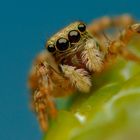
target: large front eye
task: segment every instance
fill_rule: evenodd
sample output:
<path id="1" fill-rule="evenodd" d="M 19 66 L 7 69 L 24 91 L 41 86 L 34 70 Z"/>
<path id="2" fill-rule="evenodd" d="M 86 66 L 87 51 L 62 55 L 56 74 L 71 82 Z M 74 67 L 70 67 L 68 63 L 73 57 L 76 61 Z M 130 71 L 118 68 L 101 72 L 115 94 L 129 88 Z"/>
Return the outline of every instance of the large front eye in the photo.
<path id="1" fill-rule="evenodd" d="M 80 32 L 84 32 L 86 29 L 86 25 L 82 23 L 81 22 L 78 26 L 78 28 Z"/>
<path id="2" fill-rule="evenodd" d="M 48 51 L 51 52 L 55 52 L 56 49 L 54 45 L 52 44 L 51 44 L 47 46 Z"/>
<path id="3" fill-rule="evenodd" d="M 73 30 L 69 32 L 68 36 L 69 40 L 71 43 L 75 43 L 79 41 L 80 39 L 80 34 L 77 30 Z"/>
<path id="4" fill-rule="evenodd" d="M 69 41 L 68 40 L 64 38 L 61 38 L 57 40 L 56 45 L 58 50 L 62 51 L 66 50 L 69 46 Z"/>

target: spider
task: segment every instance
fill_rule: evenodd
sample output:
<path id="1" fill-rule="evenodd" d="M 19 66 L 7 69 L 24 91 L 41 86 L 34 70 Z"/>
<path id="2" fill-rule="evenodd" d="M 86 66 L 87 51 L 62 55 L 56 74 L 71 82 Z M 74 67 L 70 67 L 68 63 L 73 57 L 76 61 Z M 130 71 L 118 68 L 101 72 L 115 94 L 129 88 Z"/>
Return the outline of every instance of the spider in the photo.
<path id="1" fill-rule="evenodd" d="M 128 60 L 140 62 L 140 58 L 131 52 L 127 47 L 130 40 L 135 34 L 140 34 L 140 23 L 136 24 L 132 17 L 128 15 L 122 15 L 122 16 L 110 18 L 111 17 L 105 17 L 96 20 L 86 27 L 85 23 L 78 21 L 73 23 L 69 25 L 54 35 L 47 41 L 46 46 L 46 50 L 42 52 L 36 57 L 30 72 L 29 75 L 29 87 L 31 90 L 31 97 L 32 107 L 38 119 L 41 128 L 44 132 L 48 130 L 48 118 L 55 118 L 57 115 L 57 111 L 54 100 L 56 97 L 60 97 L 67 96 L 73 93 L 77 90 L 83 92 L 88 93 L 92 85 L 91 79 L 93 75 L 97 73 L 101 73 L 117 56 L 121 56 Z M 119 28 L 123 29 L 119 34 L 115 34 L 112 41 L 102 32 L 111 28 Z"/>

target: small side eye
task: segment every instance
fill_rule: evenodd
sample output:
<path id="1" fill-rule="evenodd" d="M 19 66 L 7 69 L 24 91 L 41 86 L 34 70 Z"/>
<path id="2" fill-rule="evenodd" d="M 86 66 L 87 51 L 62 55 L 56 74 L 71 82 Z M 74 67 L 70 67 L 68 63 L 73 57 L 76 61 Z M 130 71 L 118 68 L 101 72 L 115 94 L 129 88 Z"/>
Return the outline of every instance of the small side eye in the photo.
<path id="1" fill-rule="evenodd" d="M 68 49 L 69 45 L 69 41 L 68 40 L 64 38 L 61 38 L 57 40 L 56 45 L 57 49 L 61 51 L 63 51 L 67 49 Z"/>
<path id="2" fill-rule="evenodd" d="M 54 45 L 52 44 L 51 44 L 47 46 L 48 51 L 51 52 L 55 52 L 56 49 Z"/>
<path id="3" fill-rule="evenodd" d="M 80 32 L 84 32 L 86 29 L 86 25 L 82 23 L 81 22 L 78 26 L 78 28 Z"/>
<path id="4" fill-rule="evenodd" d="M 68 37 L 68 38 L 71 43 L 75 43 L 79 41 L 80 39 L 80 34 L 77 30 L 73 30 L 69 32 Z"/>

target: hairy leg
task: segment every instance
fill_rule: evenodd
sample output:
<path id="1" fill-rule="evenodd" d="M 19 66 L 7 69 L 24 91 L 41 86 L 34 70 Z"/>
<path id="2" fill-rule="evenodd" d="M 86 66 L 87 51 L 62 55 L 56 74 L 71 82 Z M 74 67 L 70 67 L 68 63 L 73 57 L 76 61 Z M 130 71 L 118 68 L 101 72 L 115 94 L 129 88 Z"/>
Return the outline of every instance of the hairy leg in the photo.
<path id="1" fill-rule="evenodd" d="M 50 84 L 51 83 L 50 74 L 51 70 L 47 64 L 42 63 L 38 65 L 37 64 L 35 76 L 39 77 L 38 78 L 36 82 L 37 82 L 37 86 L 34 90 L 32 94 L 32 106 L 36 114 L 41 127 L 42 131 L 47 131 L 48 127 L 48 116 L 51 116 L 49 117 L 54 118 L 56 116 L 57 112 L 54 101 L 53 102 L 53 97 L 51 93 L 52 93 L 52 88 Z"/>
<path id="2" fill-rule="evenodd" d="M 130 51 L 127 47 L 127 46 L 129 42 L 132 38 L 134 35 L 139 34 L 140 36 L 140 25 L 139 23 L 137 24 L 133 24 L 129 26 L 129 27 L 125 29 L 119 37 L 119 38 L 114 41 L 111 42 L 108 47 L 109 51 L 109 55 L 112 56 L 110 55 L 115 55 L 119 54 L 126 59 L 138 62 L 140 63 L 140 56 L 137 56 Z"/>
<path id="3" fill-rule="evenodd" d="M 32 91 L 31 96 L 32 108 L 34 112 L 35 112 L 39 122 L 42 131 L 47 131 L 48 127 L 48 118 L 55 118 L 57 114 L 57 111 L 54 100 L 54 97 L 58 96 L 62 96 L 66 95 L 71 92 L 72 94 L 72 87 L 68 80 L 61 75 L 58 71 L 58 70 L 51 66 L 50 63 L 52 63 L 52 61 L 50 57 L 47 59 L 48 56 L 42 52 L 36 59 L 34 65 L 30 73 L 29 78 L 29 87 L 31 90 Z M 50 59 L 51 61 L 48 60 Z"/>
<path id="4" fill-rule="evenodd" d="M 94 35 L 98 35 L 96 34 L 103 33 L 101 32 L 112 27 L 123 27 L 123 28 L 128 26 L 134 23 L 134 22 L 133 18 L 129 15 L 128 14 L 124 14 L 124 15 L 112 18 L 107 16 L 101 18 L 93 21 L 88 27 L 88 30 Z"/>
<path id="5" fill-rule="evenodd" d="M 97 39 L 101 47 L 101 50 L 105 51 L 106 48 L 104 46 L 113 39 L 115 38 L 117 39 L 119 35 L 120 37 L 121 31 L 119 31 L 131 25 L 135 22 L 133 18 L 129 15 L 127 14 L 123 14 L 125 15 L 114 17 L 112 17 L 106 16 L 93 21 L 88 27 L 89 32 Z M 111 33 L 109 29 L 118 30 L 116 31 L 118 32 Z M 107 32 L 107 36 L 105 32 L 107 31 L 109 30 L 109 32 Z"/>

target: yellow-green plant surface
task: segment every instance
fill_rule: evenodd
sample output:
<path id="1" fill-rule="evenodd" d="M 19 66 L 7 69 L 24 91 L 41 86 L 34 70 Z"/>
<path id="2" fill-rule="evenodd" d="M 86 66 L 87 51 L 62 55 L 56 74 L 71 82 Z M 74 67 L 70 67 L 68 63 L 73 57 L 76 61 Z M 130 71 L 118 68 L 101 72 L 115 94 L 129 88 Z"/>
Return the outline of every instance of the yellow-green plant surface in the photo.
<path id="1" fill-rule="evenodd" d="M 128 61 L 121 58 L 118 59 L 108 70 L 104 71 L 101 75 L 97 75 L 93 77 L 93 85 L 91 93 L 85 95 L 84 93 L 74 93 L 74 96 L 70 98 L 58 100 L 58 107 L 61 108 L 58 114 L 57 119 L 50 122 L 50 126 L 49 131 L 45 135 L 44 140 L 140 140 L 140 64 Z M 140 37 L 135 39 L 130 43 L 129 47 L 136 53 L 140 55 Z"/>

